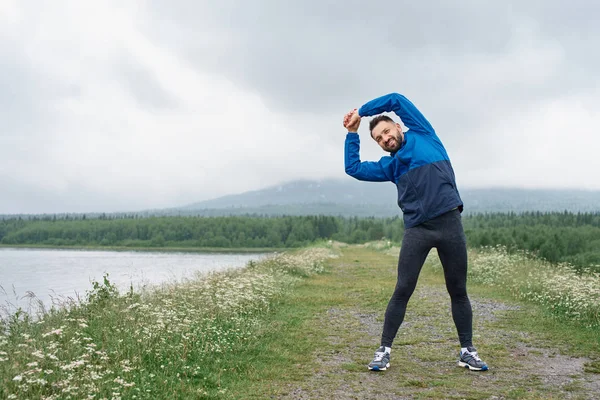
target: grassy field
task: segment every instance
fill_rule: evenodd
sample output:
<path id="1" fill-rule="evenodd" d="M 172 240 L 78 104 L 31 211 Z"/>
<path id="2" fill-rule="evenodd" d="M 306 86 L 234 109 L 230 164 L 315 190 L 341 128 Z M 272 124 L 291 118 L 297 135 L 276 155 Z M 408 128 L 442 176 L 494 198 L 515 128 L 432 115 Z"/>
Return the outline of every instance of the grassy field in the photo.
<path id="1" fill-rule="evenodd" d="M 0 338 L 0 398 L 91 399 L 381 399 L 595 399 L 600 391 L 600 338 L 591 304 L 584 303 L 586 312 L 577 314 L 580 306 L 552 307 L 552 302 L 573 298 L 566 285 L 544 285 L 539 275 L 551 267 L 524 257 L 516 259 L 496 248 L 471 253 L 470 296 L 474 311 L 474 343 L 491 370 L 480 374 L 456 367 L 458 344 L 450 313 L 450 303 L 435 252 L 428 259 L 392 351 L 392 368 L 382 373 L 369 372 L 366 367 L 379 343 L 384 311 L 396 281 L 397 248 L 339 245 L 332 248 L 316 248 L 279 256 L 247 268 L 164 288 L 154 293 L 116 295 L 110 283 L 100 284 L 89 294 L 90 305 L 46 316 L 42 321 L 6 321 L 9 332 Z M 547 278 L 558 281 L 571 279 L 571 287 L 578 288 L 573 276 L 556 274 Z M 513 279 L 510 267 L 524 272 L 520 279 Z M 560 287 L 558 294 L 543 296 L 544 290 Z M 530 276 L 536 285 L 523 283 Z"/>
<path id="2" fill-rule="evenodd" d="M 96 282 L 88 293 L 85 305 L 74 304 L 68 309 L 52 311 L 35 320 L 20 312 L 0 323 L 0 399 L 165 399 L 212 398 L 224 395 L 232 379 L 230 369 L 250 367 L 248 360 L 231 358 L 231 354 L 251 346 L 265 325 L 265 316 L 269 315 L 277 300 L 284 297 L 299 282 L 323 270 L 325 259 L 334 253 L 331 249 L 313 248 L 293 253 L 273 256 L 258 263 L 251 263 L 245 268 L 207 275 L 181 283 L 166 285 L 145 293 L 117 293 L 116 288 L 105 278 L 105 282 Z"/>

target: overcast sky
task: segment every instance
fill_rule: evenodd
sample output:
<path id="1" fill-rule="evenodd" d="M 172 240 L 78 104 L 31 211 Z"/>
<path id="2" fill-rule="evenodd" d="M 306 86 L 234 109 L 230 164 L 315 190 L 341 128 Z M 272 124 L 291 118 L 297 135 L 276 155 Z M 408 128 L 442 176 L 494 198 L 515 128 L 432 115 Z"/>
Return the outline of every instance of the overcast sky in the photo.
<path id="1" fill-rule="evenodd" d="M 459 187 L 600 188 L 600 52 L 599 3 L 590 1 L 403 1 L 307 0 L 291 2 L 274 0 L 240 1 L 42 1 L 0 0 L 0 213 L 125 211 L 176 206 L 298 179 L 350 178 L 343 171 L 344 130 L 340 123 L 345 112 L 383 94 L 398 92 L 410 98 L 437 130 L 453 162 Z M 363 160 L 376 160 L 384 154 L 369 137 L 367 119 L 360 128 Z"/>

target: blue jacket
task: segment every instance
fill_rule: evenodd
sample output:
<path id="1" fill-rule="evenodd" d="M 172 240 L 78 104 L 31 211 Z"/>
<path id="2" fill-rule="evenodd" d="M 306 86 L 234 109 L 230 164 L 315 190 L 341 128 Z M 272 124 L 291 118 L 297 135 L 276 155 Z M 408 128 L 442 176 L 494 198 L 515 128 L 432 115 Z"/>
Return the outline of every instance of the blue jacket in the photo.
<path id="1" fill-rule="evenodd" d="M 397 185 L 398 203 L 403 213 L 405 227 L 410 228 L 457 208 L 462 212 L 463 204 L 456 186 L 454 172 L 445 148 L 431 125 L 415 106 L 404 96 L 396 93 L 392 93 L 373 100 L 363 105 L 358 111 L 361 117 L 371 116 L 393 111 L 409 129 L 404 135 L 404 139 L 399 150 L 375 162 L 361 161 L 359 153 L 360 147 L 359 134 L 348 132 L 345 143 L 345 170 L 347 174 L 359 180 L 378 182 L 390 181 Z"/>

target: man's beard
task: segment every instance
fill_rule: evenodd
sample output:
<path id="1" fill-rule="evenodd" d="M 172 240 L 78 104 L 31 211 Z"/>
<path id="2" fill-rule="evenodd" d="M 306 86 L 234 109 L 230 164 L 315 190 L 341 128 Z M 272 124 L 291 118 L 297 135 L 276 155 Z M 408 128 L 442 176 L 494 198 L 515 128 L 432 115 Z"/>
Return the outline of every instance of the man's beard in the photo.
<path id="1" fill-rule="evenodd" d="M 398 131 L 398 136 L 393 139 L 393 143 L 391 147 L 387 146 L 386 144 L 385 149 L 385 150 L 389 152 L 395 152 L 400 149 L 401 145 L 402 138 L 399 132 Z"/>

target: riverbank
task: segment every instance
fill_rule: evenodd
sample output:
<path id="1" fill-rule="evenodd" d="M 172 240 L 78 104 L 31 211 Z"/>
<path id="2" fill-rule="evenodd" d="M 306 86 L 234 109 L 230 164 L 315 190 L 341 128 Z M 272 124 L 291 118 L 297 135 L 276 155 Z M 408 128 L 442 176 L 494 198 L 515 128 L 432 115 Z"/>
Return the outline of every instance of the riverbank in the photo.
<path id="1" fill-rule="evenodd" d="M 197 253 L 217 253 L 224 254 L 247 253 L 270 253 L 296 250 L 296 248 L 266 247 L 260 248 L 251 248 L 247 247 L 233 248 L 207 247 L 182 247 L 178 246 L 170 247 L 152 247 L 114 246 L 101 246 L 97 245 L 91 246 L 75 246 L 67 245 L 61 246 L 37 244 L 10 245 L 0 244 L 0 249 L 40 249 L 63 250 L 104 251 L 130 251 L 153 252 L 174 252 Z"/>
<path id="2" fill-rule="evenodd" d="M 226 392 L 222 368 L 227 370 L 232 365 L 230 355 L 254 342 L 264 325 L 265 318 L 283 296 L 304 279 L 322 271 L 324 261 L 336 253 L 331 249 L 312 248 L 269 257 L 259 262 L 250 263 L 244 268 L 211 273 L 199 279 L 190 279 L 180 283 L 167 284 L 143 293 L 130 292 L 120 293 L 108 279 L 94 283 L 83 304 L 72 304 L 69 309 L 50 311 L 34 322 L 28 315 L 18 312 L 9 319 L 0 321 L 0 398 L 16 399 L 27 398 L 60 399 L 99 398 L 200 398 L 220 395 Z"/>

